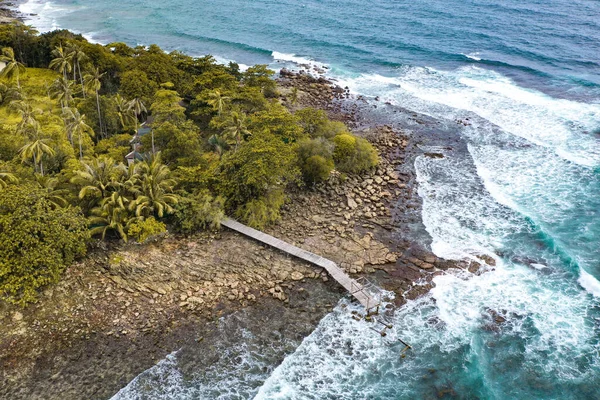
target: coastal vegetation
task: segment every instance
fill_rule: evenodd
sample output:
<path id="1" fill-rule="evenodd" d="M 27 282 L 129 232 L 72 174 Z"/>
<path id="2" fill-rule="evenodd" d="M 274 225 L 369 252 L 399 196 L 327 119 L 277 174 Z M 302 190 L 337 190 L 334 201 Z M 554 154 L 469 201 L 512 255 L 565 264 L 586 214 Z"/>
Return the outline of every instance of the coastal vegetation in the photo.
<path id="1" fill-rule="evenodd" d="M 343 123 L 331 121 L 323 111 L 307 108 L 291 112 L 281 104 L 272 71 L 262 64 L 241 71 L 236 63 L 220 65 L 210 56 L 196 58 L 177 52 L 165 53 L 157 45 L 130 47 L 123 43 L 92 44 L 81 36 L 62 30 L 40 35 L 25 24 L 0 25 L 1 60 L 6 64 L 0 79 L 0 238 L 5 245 L 0 252 L 0 296 L 20 305 L 34 300 L 37 289 L 60 278 L 60 274 L 74 259 L 84 255 L 90 238 L 143 242 L 169 230 L 187 235 L 200 229 L 216 229 L 224 215 L 231 215 L 258 229 L 277 221 L 289 190 L 301 190 L 328 179 L 332 171 L 356 174 L 372 169 L 378 162 L 377 151 L 365 140 L 351 134 Z M 297 103 L 297 93 L 292 93 L 292 103 Z"/>

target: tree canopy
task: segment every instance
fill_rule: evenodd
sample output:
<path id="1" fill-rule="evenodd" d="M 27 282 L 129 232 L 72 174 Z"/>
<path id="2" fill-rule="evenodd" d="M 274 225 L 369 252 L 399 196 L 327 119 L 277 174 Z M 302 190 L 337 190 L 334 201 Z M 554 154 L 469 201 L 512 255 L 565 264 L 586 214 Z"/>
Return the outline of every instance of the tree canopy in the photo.
<path id="1" fill-rule="evenodd" d="M 367 141 L 350 133 L 343 123 L 329 120 L 325 111 L 307 108 L 292 112 L 281 104 L 273 74 L 265 65 L 255 65 L 242 72 L 237 64 L 219 65 L 212 56 L 191 57 L 179 52 L 166 53 L 155 45 L 132 48 L 123 43 L 93 44 L 81 36 L 62 30 L 40 34 L 20 23 L 0 25 L 1 59 L 8 64 L 0 77 L 0 240 L 7 245 L 0 249 L 0 295 L 20 304 L 33 300 L 37 289 L 58 279 L 61 271 L 77 257 L 83 255 L 89 235 L 99 240 L 143 241 L 168 229 L 189 235 L 199 229 L 217 229 L 223 215 L 230 215 L 260 229 L 276 221 L 290 190 L 301 190 L 327 180 L 334 169 L 347 173 L 361 173 L 377 165 L 377 153 Z"/>

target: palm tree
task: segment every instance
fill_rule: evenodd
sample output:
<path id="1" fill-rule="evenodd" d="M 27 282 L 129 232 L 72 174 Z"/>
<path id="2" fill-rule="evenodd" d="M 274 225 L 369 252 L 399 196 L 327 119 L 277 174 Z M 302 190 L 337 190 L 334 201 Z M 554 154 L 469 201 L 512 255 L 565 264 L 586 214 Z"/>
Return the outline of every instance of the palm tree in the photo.
<path id="1" fill-rule="evenodd" d="M 231 99 L 230 98 L 229 96 L 223 96 L 221 92 L 217 89 L 208 93 L 208 98 L 207 103 L 213 107 L 213 109 L 217 111 L 219 116 L 222 112 L 227 100 Z"/>
<path id="2" fill-rule="evenodd" d="M 3 70 L 1 71 L 0 76 L 5 77 L 10 80 L 15 79 L 18 87 L 20 90 L 20 83 L 19 78 L 21 74 L 26 72 L 26 68 L 24 64 L 16 60 L 13 49 L 8 47 L 2 49 L 2 55 L 0 55 L 0 62 L 4 62 L 6 64 Z"/>
<path id="3" fill-rule="evenodd" d="M 48 145 L 49 139 L 44 137 L 43 134 L 38 125 L 29 125 L 28 128 L 27 133 L 29 137 L 29 142 L 24 145 L 19 151 L 22 161 L 25 162 L 30 159 L 32 159 L 37 172 L 37 166 L 39 163 L 39 170 L 42 176 L 44 175 L 43 164 L 43 155 L 54 155 L 54 150 Z"/>
<path id="4" fill-rule="evenodd" d="M 148 112 L 144 104 L 140 98 L 135 98 L 128 103 L 128 108 L 133 112 L 135 116 L 136 130 L 136 136 L 138 133 L 139 128 L 138 125 L 141 116 Z M 152 154 L 155 154 L 154 137 L 154 132 L 152 128 L 151 130 Z"/>
<path id="5" fill-rule="evenodd" d="M 130 225 L 138 219 L 130 215 L 129 206 L 130 200 L 114 191 L 110 196 L 103 199 L 101 205 L 91 210 L 92 216 L 88 219 L 92 227 L 89 232 L 93 235 L 101 234 L 103 240 L 108 230 L 115 230 L 126 243 L 128 239 L 127 232 Z"/>
<path id="6" fill-rule="evenodd" d="M 6 85 L 8 84 L 0 83 L 0 104 L 17 100 L 21 100 L 22 96 L 19 88 L 12 84 Z"/>
<path id="7" fill-rule="evenodd" d="M 49 63 L 49 68 L 53 69 L 62 74 L 65 81 L 67 80 L 67 73 L 69 73 L 73 70 L 72 65 L 73 59 L 71 54 L 66 53 L 62 45 L 62 44 L 53 49 L 51 54 L 55 58 Z"/>
<path id="8" fill-rule="evenodd" d="M 245 124 L 246 115 L 244 113 L 240 113 L 233 111 L 225 127 L 225 137 L 235 141 L 236 145 L 235 149 L 236 151 L 240 144 L 242 139 L 252 134 L 247 128 Z"/>
<path id="9" fill-rule="evenodd" d="M 58 77 L 52 84 L 49 89 L 49 98 L 60 100 L 59 101 L 63 110 L 68 107 L 70 102 L 73 98 L 73 89 L 74 83 L 71 81 L 64 77 Z"/>
<path id="10" fill-rule="evenodd" d="M 127 126 L 135 121 L 137 128 L 137 118 L 134 111 L 130 107 L 128 102 L 118 93 L 114 98 L 115 105 L 117 110 L 117 113 L 122 130 Z"/>
<path id="11" fill-rule="evenodd" d="M 83 76 L 81 72 L 81 62 L 86 60 L 89 57 L 84 53 L 79 45 L 75 43 L 71 43 L 67 49 L 68 55 L 73 63 L 73 80 L 76 81 L 77 75 L 78 73 L 84 100 L 86 96 L 84 84 Z"/>
<path id="12" fill-rule="evenodd" d="M 219 136 L 215 135 L 213 135 L 208 139 L 208 143 L 213 149 L 213 150 L 219 157 L 220 158 L 227 147 L 227 144 L 225 140 Z"/>
<path id="13" fill-rule="evenodd" d="M 47 195 L 46 199 L 56 208 L 66 207 L 68 203 L 64 196 L 64 195 L 68 193 L 66 189 L 56 189 L 59 183 L 58 179 L 54 177 L 44 176 L 38 176 L 36 180 L 40 188 L 46 191 Z"/>
<path id="14" fill-rule="evenodd" d="M 125 167 L 122 163 L 117 165 L 113 159 L 105 155 L 101 155 L 92 159 L 81 162 L 83 170 L 75 171 L 73 176 L 70 182 L 81 187 L 78 195 L 80 199 L 90 196 L 96 199 L 102 199 L 107 197 L 108 193 L 115 190 L 119 185 L 119 180 L 126 171 Z"/>
<path id="15" fill-rule="evenodd" d="M 172 193 L 177 181 L 171 178 L 171 172 L 169 168 L 161 162 L 160 152 L 158 153 L 149 160 L 137 164 L 136 168 L 141 184 L 141 194 L 135 199 L 135 213 L 137 217 L 156 213 L 158 217 L 163 217 L 165 213 L 171 213 L 174 211 L 172 205 L 177 204 L 179 200 L 177 195 Z"/>
<path id="16" fill-rule="evenodd" d="M 101 80 L 105 73 L 100 73 L 99 68 L 93 67 L 90 72 L 84 77 L 84 81 L 87 89 L 91 92 L 95 93 L 97 102 L 97 109 L 99 121 L 100 133 L 106 138 L 106 132 L 104 128 L 103 123 L 101 112 L 99 96 L 99 92 L 102 86 Z"/>
<path id="17" fill-rule="evenodd" d="M 21 121 L 17 125 L 17 132 L 21 133 L 25 133 L 26 128 L 31 125 L 39 125 L 35 117 L 37 115 L 42 114 L 42 109 L 33 108 L 29 102 L 21 100 L 15 100 L 10 103 L 10 109 L 18 113 L 21 117 Z"/>
<path id="18" fill-rule="evenodd" d="M 138 129 L 138 124 L 140 117 L 141 117 L 148 112 L 143 102 L 140 98 L 135 98 L 128 103 L 128 108 L 133 112 L 136 117 L 136 133 Z"/>
<path id="19" fill-rule="evenodd" d="M 13 183 L 15 184 L 19 182 L 19 180 L 14 174 L 6 172 L 0 172 L 0 190 L 2 190 L 8 186 L 8 184 Z"/>
<path id="20" fill-rule="evenodd" d="M 85 115 L 80 114 L 78 110 L 69 108 L 67 111 L 67 117 L 70 121 L 67 127 L 67 132 L 69 132 L 69 137 L 78 136 L 79 146 L 80 160 L 84 159 L 83 158 L 82 145 L 82 134 L 87 134 L 92 137 L 96 136 L 93 130 L 87 123 L 86 124 Z"/>

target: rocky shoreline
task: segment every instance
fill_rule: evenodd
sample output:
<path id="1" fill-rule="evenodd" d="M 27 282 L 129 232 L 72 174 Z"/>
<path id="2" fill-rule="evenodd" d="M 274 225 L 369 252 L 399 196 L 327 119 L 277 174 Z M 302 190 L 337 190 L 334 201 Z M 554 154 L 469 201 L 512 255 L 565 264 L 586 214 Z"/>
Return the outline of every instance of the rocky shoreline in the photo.
<path id="1" fill-rule="evenodd" d="M 301 341 L 346 293 L 321 270 L 225 230 L 217 233 L 202 233 L 190 238 L 169 237 L 155 243 L 93 249 L 87 258 L 69 269 L 60 283 L 47 289 L 36 304 L 22 309 L 0 304 L 0 397 L 16 399 L 59 399 L 109 398 L 137 375 L 177 349 L 192 347 L 201 355 L 215 343 L 215 327 L 224 316 L 243 312 L 245 324 L 275 328 L 292 343 L 273 356 L 280 361 Z M 359 177 L 334 175 L 326 184 L 293 193 L 282 213 L 282 220 L 267 232 L 336 261 L 353 276 L 367 274 L 381 286 L 396 293 L 395 304 L 400 305 L 429 291 L 431 276 L 457 266 L 476 271 L 480 265 L 445 261 L 436 257 L 406 235 L 402 227 L 419 216 L 419 206 L 413 176 L 402 167 L 412 146 L 410 137 L 387 126 L 357 126 L 357 112 L 348 112 L 343 103 L 350 97 L 347 91 L 322 78 L 315 78 L 308 74 L 283 71 L 278 80 L 282 102 L 290 108 L 312 106 L 326 110 L 331 118 L 344 121 L 373 143 L 382 155 L 380 167 L 367 176 Z M 299 94 L 297 104 L 289 104 L 289 92 L 295 86 Z"/>
<path id="2" fill-rule="evenodd" d="M 6 24 L 11 23 L 15 21 L 23 21 L 22 16 L 18 13 L 17 8 L 17 3 L 9 1 L 0 0 L 0 24 Z"/>

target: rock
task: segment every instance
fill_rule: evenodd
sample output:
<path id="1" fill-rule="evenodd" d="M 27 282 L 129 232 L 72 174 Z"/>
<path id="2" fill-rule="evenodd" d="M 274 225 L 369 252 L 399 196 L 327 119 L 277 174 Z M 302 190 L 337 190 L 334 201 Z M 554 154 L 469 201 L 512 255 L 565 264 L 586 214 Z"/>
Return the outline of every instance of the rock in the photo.
<path id="1" fill-rule="evenodd" d="M 302 273 L 295 271 L 291 273 L 291 276 L 292 280 L 297 281 L 304 279 L 304 275 Z"/>
<path id="2" fill-rule="evenodd" d="M 194 304 L 200 304 L 204 303 L 204 300 L 202 298 L 193 296 L 188 298 L 187 299 L 187 303 Z"/>
<path id="3" fill-rule="evenodd" d="M 374 179 L 375 183 L 380 184 L 384 183 L 383 182 L 383 179 L 381 177 L 377 176 Z"/>
<path id="4" fill-rule="evenodd" d="M 432 264 L 434 264 L 436 261 L 436 257 L 432 255 L 427 255 L 423 257 L 422 256 L 422 260 L 427 263 Z"/>
<path id="5" fill-rule="evenodd" d="M 357 202 L 351 197 L 349 196 L 347 196 L 347 201 L 348 207 L 352 209 L 356 209 L 358 206 Z"/>
<path id="6" fill-rule="evenodd" d="M 23 318 L 23 314 L 20 312 L 15 312 L 12 317 L 14 321 L 21 321 Z"/>

